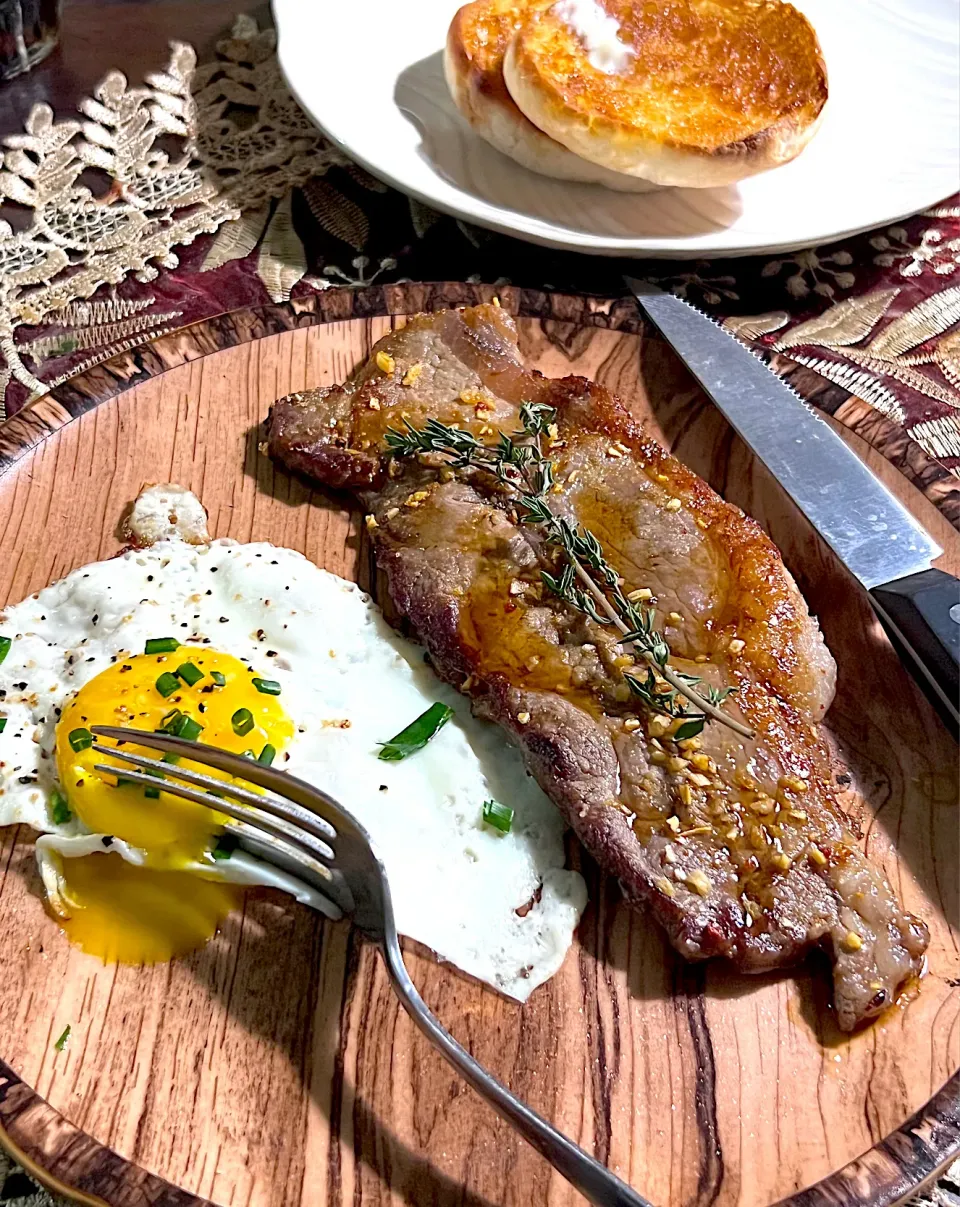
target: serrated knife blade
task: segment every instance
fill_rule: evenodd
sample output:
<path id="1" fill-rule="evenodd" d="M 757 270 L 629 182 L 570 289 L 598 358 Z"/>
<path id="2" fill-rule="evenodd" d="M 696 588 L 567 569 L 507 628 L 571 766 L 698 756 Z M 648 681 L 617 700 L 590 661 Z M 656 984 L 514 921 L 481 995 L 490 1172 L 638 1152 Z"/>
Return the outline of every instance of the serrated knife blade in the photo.
<path id="1" fill-rule="evenodd" d="M 924 686 L 934 691 L 936 702 L 956 731 L 960 721 L 960 581 L 930 566 L 943 550 L 821 417 L 745 345 L 696 308 L 646 282 L 629 277 L 625 278 L 639 305 L 730 423 L 835 553 L 870 593 L 872 603 L 908 654 Z"/>

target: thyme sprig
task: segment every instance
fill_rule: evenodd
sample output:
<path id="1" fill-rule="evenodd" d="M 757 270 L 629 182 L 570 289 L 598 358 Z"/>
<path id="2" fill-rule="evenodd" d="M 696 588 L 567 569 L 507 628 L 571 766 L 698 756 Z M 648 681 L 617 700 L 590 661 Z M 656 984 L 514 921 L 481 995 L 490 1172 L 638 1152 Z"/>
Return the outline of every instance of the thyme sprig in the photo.
<path id="1" fill-rule="evenodd" d="M 734 687 L 718 689 L 671 666 L 669 646 L 655 624 L 655 609 L 630 599 L 622 590 L 623 580 L 606 558 L 596 535 L 550 510 L 547 497 L 555 483 L 555 465 L 542 451 L 541 438 L 555 422 L 555 410 L 543 404 L 524 403 L 519 410 L 522 430 L 509 434 L 500 431 L 495 444 L 484 444 L 471 433 L 430 418 L 419 430 L 405 419 L 405 430 L 388 429 L 384 439 L 396 458 L 436 453 L 444 456 L 452 469 L 478 469 L 491 473 L 515 494 L 512 501 L 520 522 L 537 528 L 546 541 L 566 556 L 559 574 L 541 573 L 545 586 L 563 601 L 601 625 L 612 625 L 620 631 L 620 645 L 629 646 L 646 664 L 646 673 L 623 673 L 631 692 L 652 711 L 685 721 L 673 737 L 688 738 L 700 732 L 709 717 L 750 738 L 752 731 L 720 710 Z"/>

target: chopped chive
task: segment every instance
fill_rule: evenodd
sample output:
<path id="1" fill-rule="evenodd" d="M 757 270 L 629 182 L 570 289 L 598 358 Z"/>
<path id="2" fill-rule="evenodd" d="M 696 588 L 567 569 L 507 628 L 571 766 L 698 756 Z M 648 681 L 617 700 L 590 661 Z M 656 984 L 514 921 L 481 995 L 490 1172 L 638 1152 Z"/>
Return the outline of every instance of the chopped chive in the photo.
<path id="1" fill-rule="evenodd" d="M 261 765 L 271 766 L 277 754 L 275 746 L 269 744 L 265 744 L 257 760 Z"/>
<path id="2" fill-rule="evenodd" d="M 0 636 L 0 663 L 1 665 L 7 656 L 12 645 L 12 640 L 8 637 Z"/>
<path id="3" fill-rule="evenodd" d="M 216 686 L 224 686 L 226 682 L 226 676 L 222 673 L 218 671 L 212 671 L 210 675 L 213 682 Z"/>
<path id="4" fill-rule="evenodd" d="M 696 736 L 701 733 L 704 727 L 706 718 L 703 716 L 699 716 L 687 721 L 678 728 L 671 736 L 671 740 L 676 741 L 682 741 Z"/>
<path id="5" fill-rule="evenodd" d="M 189 686 L 193 686 L 198 682 L 205 677 L 204 673 L 191 662 L 186 662 L 177 668 L 175 673 Z"/>
<path id="6" fill-rule="evenodd" d="M 205 727 L 178 709 L 176 709 L 162 718 L 159 732 L 164 732 L 194 742 Z"/>
<path id="7" fill-rule="evenodd" d="M 434 704 L 403 730 L 388 742 L 382 743 L 378 757 L 385 761 L 399 761 L 424 747 L 453 715 L 453 710 L 440 702 Z"/>
<path id="8" fill-rule="evenodd" d="M 168 752 L 163 755 L 161 761 L 168 764 L 177 764 L 180 760 L 180 756 L 177 754 Z"/>
<path id="9" fill-rule="evenodd" d="M 184 715 L 177 723 L 177 728 L 173 731 L 176 736 L 188 741 L 196 741 L 203 730 L 204 726 L 191 717 Z"/>
<path id="10" fill-rule="evenodd" d="M 72 814 L 65 796 L 59 788 L 54 788 L 51 793 L 51 814 L 54 824 L 61 825 L 71 820 Z"/>
<path id="11" fill-rule="evenodd" d="M 156 688 L 164 698 L 168 697 L 180 687 L 180 683 L 176 675 L 169 672 L 163 672 L 157 679 L 155 683 Z"/>
<path id="12" fill-rule="evenodd" d="M 69 732 L 68 739 L 69 743 L 72 749 L 76 752 L 92 747 L 94 739 L 92 734 L 89 729 L 80 727 Z"/>
<path id="13" fill-rule="evenodd" d="M 5 729 L 7 721 L 7 717 L 0 717 L 0 732 L 2 734 Z"/>
<path id="14" fill-rule="evenodd" d="M 510 832 L 514 816 L 514 810 L 492 799 L 484 802 L 482 808 L 483 821 L 493 828 L 504 834 Z"/>
<path id="15" fill-rule="evenodd" d="M 149 655 L 173 652 L 179 648 L 180 644 L 178 639 L 173 637 L 164 638 L 148 639 L 145 644 L 144 652 Z"/>
<path id="16" fill-rule="evenodd" d="M 280 683 L 276 681 L 263 679 L 258 677 L 255 677 L 250 681 L 259 693 L 277 696 L 281 693 L 281 687 Z"/>
<path id="17" fill-rule="evenodd" d="M 241 708 L 236 711 L 232 716 L 231 721 L 234 732 L 239 736 L 245 736 L 253 730 L 254 726 L 254 720 L 252 714 L 249 709 Z"/>
<path id="18" fill-rule="evenodd" d="M 255 760 L 257 756 L 252 749 L 247 749 L 242 752 L 242 756 L 250 759 Z"/>
<path id="19" fill-rule="evenodd" d="M 178 709 L 174 709 L 162 718 L 159 732 L 174 733 L 174 727 L 184 714 Z"/>
<path id="20" fill-rule="evenodd" d="M 229 832 L 224 832 L 219 838 L 211 853 L 214 859 L 221 860 L 229 859 L 234 850 L 236 850 L 239 844 L 237 836 Z"/>
<path id="21" fill-rule="evenodd" d="M 144 796 L 148 799 L 159 799 L 161 789 L 158 787 L 148 787 L 144 789 Z M 153 768 L 143 768 L 143 771 L 148 775 L 158 778 L 163 779 L 163 774 L 159 769 Z"/>
<path id="22" fill-rule="evenodd" d="M 56 1051 L 62 1052 L 66 1044 L 71 1032 L 71 1025 L 68 1024 L 54 1044 Z"/>

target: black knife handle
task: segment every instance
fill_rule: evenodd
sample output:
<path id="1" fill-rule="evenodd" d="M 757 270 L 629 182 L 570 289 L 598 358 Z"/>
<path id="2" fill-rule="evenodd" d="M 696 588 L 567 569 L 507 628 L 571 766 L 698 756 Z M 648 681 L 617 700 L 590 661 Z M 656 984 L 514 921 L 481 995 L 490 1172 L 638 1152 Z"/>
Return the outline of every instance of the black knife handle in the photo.
<path id="1" fill-rule="evenodd" d="M 938 710 L 956 737 L 960 731 L 960 579 L 937 569 L 929 569 L 873 588 L 870 593 L 875 607 L 900 644 L 910 656 L 915 677 L 938 706 Z"/>

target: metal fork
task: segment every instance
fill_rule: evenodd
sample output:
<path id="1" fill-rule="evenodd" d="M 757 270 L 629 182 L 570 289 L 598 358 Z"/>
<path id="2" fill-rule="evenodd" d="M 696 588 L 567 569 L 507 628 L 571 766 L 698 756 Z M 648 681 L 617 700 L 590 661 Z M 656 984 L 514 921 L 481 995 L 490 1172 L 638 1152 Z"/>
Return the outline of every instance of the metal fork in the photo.
<path id="1" fill-rule="evenodd" d="M 403 963 L 386 872 L 365 830 L 340 804 L 323 791 L 283 771 L 213 747 L 161 733 L 93 725 L 92 734 L 120 742 L 120 747 L 93 744 L 96 752 L 122 761 L 129 766 L 98 764 L 95 769 L 156 790 L 161 776 L 164 791 L 224 814 L 240 823 L 241 842 L 261 858 L 317 887 L 378 947 L 392 984 L 402 1004 L 422 1032 L 464 1078 L 511 1125 L 586 1198 L 602 1207 L 651 1207 L 646 1200 L 513 1095 L 448 1034 L 420 997 Z M 122 749 L 130 742 L 215 768 L 261 788 L 274 795 L 252 793 L 232 782 L 210 777 L 173 763 L 162 762 Z M 270 843 L 254 840 L 257 833 L 269 835 Z"/>

